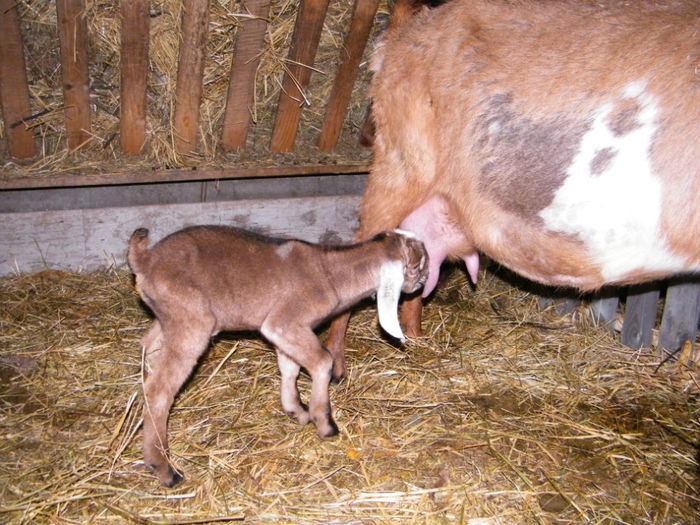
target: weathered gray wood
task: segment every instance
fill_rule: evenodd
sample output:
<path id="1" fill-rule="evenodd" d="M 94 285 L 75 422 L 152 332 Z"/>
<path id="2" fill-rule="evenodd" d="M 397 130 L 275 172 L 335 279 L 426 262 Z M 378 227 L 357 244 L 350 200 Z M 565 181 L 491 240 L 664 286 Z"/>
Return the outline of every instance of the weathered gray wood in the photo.
<path id="1" fill-rule="evenodd" d="M 299 165 L 261 166 L 248 168 L 202 169 L 174 169 L 154 171 L 142 171 L 123 173 L 91 174 L 87 175 L 81 174 L 62 176 L 51 176 L 0 180 L 0 190 L 43 188 L 101 186 L 146 183 L 198 181 L 207 180 L 253 178 L 308 175 L 363 174 L 369 171 L 370 166 L 365 164 L 349 165 L 332 164 Z"/>
<path id="2" fill-rule="evenodd" d="M 695 341 L 700 315 L 700 282 L 681 282 L 672 284 L 668 286 L 659 337 L 658 348 L 674 352 L 683 346 L 686 340 Z"/>
<path id="3" fill-rule="evenodd" d="M 614 322 L 616 318 L 619 301 L 619 296 L 613 292 L 609 291 L 602 295 L 597 297 L 590 302 L 591 315 L 595 323 L 606 326 L 612 330 Z"/>
<path id="4" fill-rule="evenodd" d="M 190 182 L 86 187 L 13 190 L 0 191 L 0 214 L 73 209 L 101 208 L 222 201 L 312 197 L 347 195 L 362 195 L 366 186 L 366 176 L 356 175 L 335 175 L 331 176 L 310 176 L 225 180 Z"/>
<path id="5" fill-rule="evenodd" d="M 621 337 L 621 342 L 630 347 L 637 349 L 644 347 L 648 347 L 652 345 L 652 331 L 656 324 L 656 320 L 658 308 L 658 302 L 660 294 L 659 288 L 636 288 L 630 288 L 627 295 L 625 314 L 623 322 Z"/>
<path id="6" fill-rule="evenodd" d="M 0 223 L 4 225 L 0 232 L 0 276 L 18 272 L 34 272 L 48 269 L 92 270 L 123 264 L 127 240 L 135 228 L 144 226 L 150 229 L 154 240 L 183 227 L 196 224 L 229 224 L 273 235 L 295 237 L 316 242 L 343 242 L 351 240 L 357 227 L 360 195 L 305 198 L 252 200 L 92 209 L 0 214 Z"/>

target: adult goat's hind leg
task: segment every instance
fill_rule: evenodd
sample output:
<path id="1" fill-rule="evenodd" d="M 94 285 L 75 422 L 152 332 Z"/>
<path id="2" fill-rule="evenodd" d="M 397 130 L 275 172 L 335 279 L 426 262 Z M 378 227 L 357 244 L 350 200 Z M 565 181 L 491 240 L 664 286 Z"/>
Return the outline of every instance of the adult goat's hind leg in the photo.
<path id="1" fill-rule="evenodd" d="M 345 339 L 351 313 L 348 311 L 338 316 L 331 322 L 325 344 L 333 360 L 332 373 L 332 381 L 338 382 L 344 378 L 347 372 L 345 358 Z"/>

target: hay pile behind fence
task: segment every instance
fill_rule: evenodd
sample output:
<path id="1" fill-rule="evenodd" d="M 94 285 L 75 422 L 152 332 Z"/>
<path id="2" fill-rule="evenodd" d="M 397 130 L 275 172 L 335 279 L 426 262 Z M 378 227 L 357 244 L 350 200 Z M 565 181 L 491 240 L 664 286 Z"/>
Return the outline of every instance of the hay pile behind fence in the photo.
<path id="1" fill-rule="evenodd" d="M 476 291 L 471 291 L 461 272 L 455 272 L 426 308 L 425 337 L 398 348 L 379 337 L 373 305 L 366 304 L 352 317 L 348 351 L 349 377 L 330 392 L 341 435 L 322 442 L 311 425 L 300 427 L 283 414 L 278 399 L 279 376 L 273 352 L 263 340 L 250 335 L 218 337 L 177 400 L 171 416 L 171 443 L 174 460 L 187 479 L 175 489 L 165 489 L 142 467 L 140 421 L 141 408 L 139 339 L 149 321 L 132 288 L 130 275 L 124 270 L 85 275 L 52 271 L 0 280 L 0 373 L 2 388 L 0 392 L 0 521 L 16 523 L 217 523 L 240 519 L 279 523 L 330 523 L 457 522 L 478 524 L 567 523 L 698 523 L 698 435 L 700 430 L 697 371 L 669 362 L 659 367 L 660 356 L 623 347 L 607 332 L 540 309 L 536 298 L 486 272 Z M 300 380 L 302 395 L 308 395 L 309 380 Z"/>
<path id="2" fill-rule="evenodd" d="M 146 149 L 143 156 L 132 158 L 122 155 L 119 148 L 120 60 L 121 28 L 119 2 L 100 0 L 87 2 L 90 92 L 93 137 L 77 152 L 66 150 L 62 86 L 55 1 L 26 0 L 18 4 L 25 49 L 32 115 L 31 124 L 38 139 L 41 158 L 35 162 L 11 162 L 3 165 L 3 177 L 10 178 L 170 169 L 186 165 L 200 168 L 349 163 L 367 164 L 371 153 L 358 145 L 358 133 L 363 124 L 368 103 L 366 94 L 369 77 L 365 61 L 361 66 L 338 146 L 333 153 L 321 153 L 317 147 L 317 141 L 352 13 L 353 0 L 330 2 L 306 99 L 309 103 L 302 113 L 294 154 L 270 154 L 269 145 L 299 2 L 295 0 L 272 1 L 267 32 L 256 77 L 255 103 L 251 110 L 252 119 L 246 152 L 226 153 L 219 146 L 237 28 L 248 15 L 242 1 L 211 0 L 197 154 L 184 156 L 174 150 L 172 125 L 174 110 L 182 9 L 182 0 L 162 0 L 151 3 L 150 38 L 150 70 L 147 93 Z M 388 10 L 386 3 L 381 2 L 378 18 L 385 18 Z M 0 119 L 0 139 L 4 133 Z M 375 35 L 380 30 L 378 22 L 374 30 Z M 4 146 L 0 153 L 6 157 Z"/>

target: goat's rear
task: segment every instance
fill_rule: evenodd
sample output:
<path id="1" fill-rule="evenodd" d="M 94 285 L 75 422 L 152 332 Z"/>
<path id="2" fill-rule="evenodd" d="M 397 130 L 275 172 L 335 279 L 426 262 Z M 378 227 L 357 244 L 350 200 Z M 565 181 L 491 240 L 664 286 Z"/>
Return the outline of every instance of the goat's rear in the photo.
<path id="1" fill-rule="evenodd" d="M 143 272 L 148 257 L 147 253 L 149 241 L 149 230 L 145 228 L 139 228 L 134 231 L 129 240 L 128 249 L 127 260 L 132 271 L 136 274 Z"/>

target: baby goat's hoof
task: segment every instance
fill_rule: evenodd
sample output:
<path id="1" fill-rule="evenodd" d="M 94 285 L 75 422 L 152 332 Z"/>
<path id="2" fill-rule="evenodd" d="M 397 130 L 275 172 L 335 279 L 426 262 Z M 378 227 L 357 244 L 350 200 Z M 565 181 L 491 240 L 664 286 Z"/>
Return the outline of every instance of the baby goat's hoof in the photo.
<path id="1" fill-rule="evenodd" d="M 309 413 L 306 411 L 302 411 L 298 412 L 289 412 L 288 415 L 293 418 L 301 425 L 305 425 L 309 423 L 311 421 Z"/>
<path id="2" fill-rule="evenodd" d="M 148 466 L 152 472 L 156 475 L 164 486 L 171 488 L 177 485 L 184 479 L 183 475 L 169 465 L 168 464 L 165 468 L 152 464 Z"/>
<path id="3" fill-rule="evenodd" d="M 172 474 L 170 480 L 166 482 L 164 480 L 163 484 L 168 487 L 171 488 L 175 486 L 184 480 L 184 476 L 180 473 L 172 469 L 171 468 Z"/>
<path id="4" fill-rule="evenodd" d="M 333 365 L 331 372 L 331 382 L 336 384 L 341 382 L 345 378 L 347 373 L 345 363 L 340 363 L 336 360 Z"/>
<path id="5" fill-rule="evenodd" d="M 331 419 L 329 419 L 327 424 L 320 426 L 317 423 L 317 432 L 320 438 L 330 438 L 335 436 L 339 434 L 339 430 L 335 422 Z"/>
<path id="6" fill-rule="evenodd" d="M 311 420 L 307 405 L 300 402 L 297 407 L 285 411 L 288 416 L 296 420 L 299 424 L 304 425 L 308 424 Z"/>

